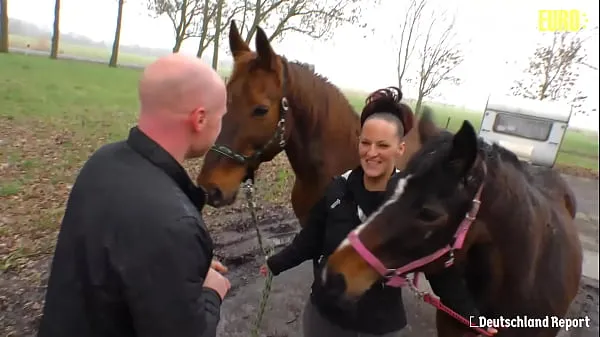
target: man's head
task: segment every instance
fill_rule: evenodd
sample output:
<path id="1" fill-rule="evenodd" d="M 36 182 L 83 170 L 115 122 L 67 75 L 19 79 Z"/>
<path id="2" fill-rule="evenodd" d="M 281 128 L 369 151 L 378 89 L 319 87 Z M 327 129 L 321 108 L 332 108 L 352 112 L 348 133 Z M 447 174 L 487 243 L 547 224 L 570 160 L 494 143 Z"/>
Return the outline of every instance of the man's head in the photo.
<path id="1" fill-rule="evenodd" d="M 164 148 L 176 159 L 181 162 L 186 159 L 200 157 L 204 155 L 214 143 L 221 129 L 221 120 L 226 111 L 226 90 L 224 82 L 214 70 L 197 58 L 178 54 L 170 54 L 155 61 L 145 69 L 139 83 L 140 116 L 138 124 L 141 130 Z"/>

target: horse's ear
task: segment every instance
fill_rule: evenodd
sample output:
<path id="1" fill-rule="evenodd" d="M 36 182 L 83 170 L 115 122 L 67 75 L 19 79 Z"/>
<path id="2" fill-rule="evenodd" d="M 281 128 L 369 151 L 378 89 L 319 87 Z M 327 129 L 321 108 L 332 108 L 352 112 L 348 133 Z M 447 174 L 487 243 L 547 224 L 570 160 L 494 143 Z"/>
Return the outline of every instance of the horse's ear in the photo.
<path id="1" fill-rule="evenodd" d="M 235 20 L 232 20 L 230 25 L 229 38 L 229 42 L 230 50 L 234 58 L 234 59 L 240 56 L 242 53 L 251 51 L 248 44 L 243 40 L 235 23 Z"/>
<path id="2" fill-rule="evenodd" d="M 454 135 L 452 143 L 452 149 L 449 156 L 449 162 L 450 168 L 454 170 L 461 177 L 466 175 L 473 165 L 476 159 L 478 149 L 476 132 L 471 124 L 465 120 L 458 132 Z"/>
<path id="3" fill-rule="evenodd" d="M 440 133 L 440 129 L 436 125 L 433 120 L 433 112 L 431 108 L 427 106 L 423 106 L 422 111 L 421 117 L 419 120 L 418 128 L 420 140 L 421 144 L 426 144 L 427 140 L 434 136 L 438 135 Z"/>
<path id="4" fill-rule="evenodd" d="M 275 66 L 276 55 L 271 46 L 268 38 L 266 34 L 262 28 L 257 27 L 255 42 L 256 46 L 256 51 L 258 55 L 258 60 L 261 66 L 265 69 L 274 70 Z"/>

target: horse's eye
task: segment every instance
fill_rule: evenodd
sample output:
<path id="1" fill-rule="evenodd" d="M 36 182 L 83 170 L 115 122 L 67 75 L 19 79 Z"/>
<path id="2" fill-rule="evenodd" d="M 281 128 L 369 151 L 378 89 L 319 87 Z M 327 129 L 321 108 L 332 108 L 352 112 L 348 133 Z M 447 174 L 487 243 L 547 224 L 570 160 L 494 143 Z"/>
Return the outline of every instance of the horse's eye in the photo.
<path id="1" fill-rule="evenodd" d="M 259 106 L 255 108 L 253 112 L 253 116 L 263 116 L 267 114 L 269 110 L 268 107 L 264 106 Z"/>
<path id="2" fill-rule="evenodd" d="M 433 222 L 442 216 L 440 213 L 430 208 L 424 207 L 420 210 L 420 211 L 418 215 L 419 220 L 426 222 Z"/>

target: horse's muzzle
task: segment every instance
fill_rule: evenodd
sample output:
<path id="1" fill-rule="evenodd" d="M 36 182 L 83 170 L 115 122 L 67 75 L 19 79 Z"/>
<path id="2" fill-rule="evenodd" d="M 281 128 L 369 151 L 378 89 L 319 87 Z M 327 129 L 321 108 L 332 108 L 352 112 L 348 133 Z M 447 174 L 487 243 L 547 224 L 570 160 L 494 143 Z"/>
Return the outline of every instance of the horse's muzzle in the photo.
<path id="1" fill-rule="evenodd" d="M 206 202 L 210 207 L 218 208 L 231 205 L 235 202 L 237 194 L 237 190 L 230 198 L 225 198 L 223 193 L 219 187 L 215 186 L 210 186 L 205 188 L 206 192 L 206 196 L 207 198 Z"/>

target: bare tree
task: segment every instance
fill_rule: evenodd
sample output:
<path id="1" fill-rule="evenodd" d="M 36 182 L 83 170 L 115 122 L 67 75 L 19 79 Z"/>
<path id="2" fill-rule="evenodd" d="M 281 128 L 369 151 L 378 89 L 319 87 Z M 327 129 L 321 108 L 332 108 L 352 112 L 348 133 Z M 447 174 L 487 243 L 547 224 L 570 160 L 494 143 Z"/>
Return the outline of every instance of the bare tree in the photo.
<path id="1" fill-rule="evenodd" d="M 256 0 L 252 1 L 244 0 L 244 10 L 242 14 L 240 32 L 245 34 L 245 39 L 248 44 L 253 37 L 259 25 L 266 30 L 271 32 L 269 42 L 281 38 L 288 32 L 294 32 L 317 39 L 327 39 L 331 37 L 333 30 L 344 23 L 359 24 L 361 16 L 361 8 L 367 4 L 371 5 L 380 1 L 356 0 L 323 0 L 319 1 L 307 0 Z"/>
<path id="2" fill-rule="evenodd" d="M 197 57 L 201 58 L 203 53 L 212 41 L 214 34 L 209 33 L 209 28 L 210 24 L 213 20 L 218 8 L 218 3 L 214 2 L 210 0 L 204 0 L 204 4 L 202 10 L 202 14 L 200 19 L 196 24 L 198 27 L 198 34 L 200 39 L 198 48 L 197 53 Z"/>
<path id="3" fill-rule="evenodd" d="M 239 13 L 241 13 L 246 10 L 244 3 L 240 4 L 237 4 L 234 2 L 229 5 L 226 0 L 217 0 L 217 10 L 214 22 L 213 46 L 212 67 L 216 70 L 218 69 L 219 55 L 219 47 L 222 36 L 222 33 L 230 23 L 233 18 Z"/>
<path id="4" fill-rule="evenodd" d="M 57 59 L 59 47 L 60 31 L 60 10 L 61 4 L 60 0 L 55 0 L 54 15 L 53 33 L 52 38 L 50 53 L 50 59 Z"/>
<path id="5" fill-rule="evenodd" d="M 401 23 L 397 54 L 398 59 L 397 64 L 398 84 L 401 89 L 404 81 L 403 81 L 413 55 L 419 33 L 419 24 L 423 10 L 426 4 L 426 0 L 411 0 L 410 4 L 405 14 L 404 21 Z"/>
<path id="6" fill-rule="evenodd" d="M 511 88 L 512 94 L 536 100 L 565 100 L 571 102 L 576 112 L 580 112 L 582 103 L 587 97 L 580 91 L 575 89 L 579 76 L 579 66 L 591 66 L 585 62 L 586 54 L 583 45 L 586 39 L 578 33 L 558 33 L 553 34 L 549 42 L 538 46 L 529 60 L 529 64 L 525 70 L 523 78 L 517 80 Z"/>
<path id="7" fill-rule="evenodd" d="M 581 65 L 585 66 L 592 70 L 598 71 L 599 69 L 598 67 L 590 64 L 586 62 L 582 62 Z"/>
<path id="8" fill-rule="evenodd" d="M 222 33 L 224 27 L 222 26 L 223 22 L 222 23 L 223 8 L 225 5 L 225 0 L 218 0 L 217 5 L 217 11 L 215 19 L 215 31 L 213 37 L 213 49 L 212 64 L 212 68 L 216 71 L 218 68 L 219 48 L 219 44 L 221 36 L 221 31 Z M 228 19 L 225 23 L 227 24 Z"/>
<path id="9" fill-rule="evenodd" d="M 8 0 L 0 0 L 0 53 L 9 53 L 9 44 L 8 23 L 9 20 L 8 15 Z"/>
<path id="10" fill-rule="evenodd" d="M 116 26 L 111 55 L 109 63 L 109 67 L 117 67 L 118 60 L 118 56 L 120 44 L 120 39 L 122 24 L 122 19 L 123 11 L 125 0 L 118 0 L 118 8 L 117 13 Z"/>
<path id="11" fill-rule="evenodd" d="M 216 42 L 217 48 L 221 37 L 221 33 L 226 27 L 234 16 L 243 10 L 243 7 L 233 2 L 229 6 L 226 0 L 204 0 L 204 3 L 201 17 L 196 20 L 197 30 L 197 34 L 199 38 L 199 43 L 197 51 L 197 57 L 201 57 L 208 47 Z"/>
<path id="12" fill-rule="evenodd" d="M 157 17 L 164 15 L 168 17 L 171 22 L 174 32 L 175 42 L 173 48 L 172 47 L 173 52 L 178 52 L 186 39 L 197 36 L 195 20 L 202 14 L 204 4 L 204 0 L 148 0 L 147 4 L 152 16 Z"/>
<path id="13" fill-rule="evenodd" d="M 420 114 L 423 99 L 435 92 L 441 83 L 451 83 L 458 84 L 461 80 L 453 75 L 453 71 L 464 61 L 464 55 L 456 42 L 455 21 L 455 16 L 448 22 L 443 19 L 449 16 L 445 13 L 442 15 L 433 15 L 426 34 L 423 39 L 419 52 L 420 63 L 415 78 L 409 79 L 409 82 L 416 82 L 418 90 L 415 108 L 415 113 Z M 436 30 L 440 34 L 435 34 Z"/>

